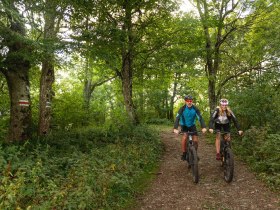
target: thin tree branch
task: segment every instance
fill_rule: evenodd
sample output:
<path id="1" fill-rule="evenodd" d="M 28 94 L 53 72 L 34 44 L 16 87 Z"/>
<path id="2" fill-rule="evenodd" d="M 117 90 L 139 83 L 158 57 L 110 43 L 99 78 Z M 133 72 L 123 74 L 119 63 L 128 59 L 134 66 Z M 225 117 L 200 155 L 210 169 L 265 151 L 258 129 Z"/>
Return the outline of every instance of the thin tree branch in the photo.
<path id="1" fill-rule="evenodd" d="M 105 80 L 97 82 L 91 85 L 90 92 L 92 93 L 95 88 L 102 85 L 103 84 L 116 78 L 117 76 L 116 74 L 115 76 L 108 78 L 105 79 Z"/>
<path id="2" fill-rule="evenodd" d="M 255 67 L 257 66 L 250 68 L 246 68 L 239 72 L 234 75 L 231 75 L 225 79 L 225 80 L 220 83 L 219 88 L 217 92 L 217 95 L 220 95 L 221 94 L 221 90 L 228 82 L 229 81 L 232 79 L 236 78 L 241 75 L 247 72 L 254 70 L 262 70 L 269 69 L 273 68 L 278 67 L 280 66 L 280 64 L 276 64 L 278 65 L 273 65 L 266 67 L 259 67 L 261 66 Z M 280 84 L 279 85 L 280 87 Z"/>

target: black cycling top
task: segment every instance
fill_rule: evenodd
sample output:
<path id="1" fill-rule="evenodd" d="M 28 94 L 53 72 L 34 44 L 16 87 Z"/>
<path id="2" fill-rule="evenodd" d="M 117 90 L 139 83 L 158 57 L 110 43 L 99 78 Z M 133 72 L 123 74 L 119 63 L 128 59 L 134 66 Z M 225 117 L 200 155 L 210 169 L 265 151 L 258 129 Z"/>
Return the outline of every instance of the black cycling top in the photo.
<path id="1" fill-rule="evenodd" d="M 235 115 L 234 114 L 231 110 L 226 110 L 222 116 L 219 115 L 219 107 L 217 107 L 212 114 L 210 120 L 209 125 L 209 129 L 213 129 L 214 127 L 214 123 L 221 124 L 230 124 L 231 120 L 234 122 L 235 127 L 239 130 L 240 130 L 240 126 Z M 228 117 L 228 113 L 229 111 L 230 115 Z"/>

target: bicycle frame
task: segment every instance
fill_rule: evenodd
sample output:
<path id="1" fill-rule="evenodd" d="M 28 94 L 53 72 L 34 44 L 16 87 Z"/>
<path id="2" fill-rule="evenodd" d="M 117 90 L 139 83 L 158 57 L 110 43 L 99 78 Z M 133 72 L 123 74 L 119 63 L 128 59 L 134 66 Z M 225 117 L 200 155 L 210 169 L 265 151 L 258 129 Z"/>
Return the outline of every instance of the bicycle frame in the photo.
<path id="1" fill-rule="evenodd" d="M 234 158 L 232 150 L 230 141 L 227 141 L 225 137 L 230 133 L 226 132 L 223 132 L 225 133 L 220 133 L 220 152 L 221 156 L 222 166 L 224 169 L 224 177 L 225 181 L 229 183 L 230 182 L 232 181 L 234 172 Z"/>
<path id="2" fill-rule="evenodd" d="M 193 179 L 194 183 L 198 183 L 199 179 L 198 165 L 198 161 L 197 152 L 193 143 L 192 136 L 193 132 L 187 132 L 186 135 L 188 136 L 186 141 L 187 147 L 187 163 L 189 169 L 190 167 L 192 171 Z"/>

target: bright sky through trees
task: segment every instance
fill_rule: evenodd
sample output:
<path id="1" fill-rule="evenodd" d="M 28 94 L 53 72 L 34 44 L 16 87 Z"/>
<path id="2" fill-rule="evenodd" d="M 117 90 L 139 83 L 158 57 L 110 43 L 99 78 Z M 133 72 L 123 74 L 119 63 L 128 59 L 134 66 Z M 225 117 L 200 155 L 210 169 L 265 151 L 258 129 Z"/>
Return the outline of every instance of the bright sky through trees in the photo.
<path id="1" fill-rule="evenodd" d="M 193 5 L 188 1 L 190 0 L 183 0 L 182 3 L 181 7 L 180 5 L 180 10 L 182 10 L 184 12 L 189 12 L 194 10 L 194 9 Z"/>

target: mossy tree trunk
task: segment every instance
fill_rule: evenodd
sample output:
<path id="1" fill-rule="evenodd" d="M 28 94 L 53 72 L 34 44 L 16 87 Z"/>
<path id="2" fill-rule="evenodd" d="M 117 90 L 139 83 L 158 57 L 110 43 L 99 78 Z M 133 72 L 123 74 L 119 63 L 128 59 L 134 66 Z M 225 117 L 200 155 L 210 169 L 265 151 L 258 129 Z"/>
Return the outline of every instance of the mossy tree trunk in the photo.
<path id="1" fill-rule="evenodd" d="M 132 124 L 136 125 L 139 124 L 139 120 L 137 115 L 135 105 L 134 107 L 132 95 L 133 91 L 132 85 L 133 79 L 133 74 L 132 76 L 133 71 L 132 67 L 133 59 L 133 46 L 132 25 L 132 10 L 131 5 L 132 4 L 127 1 L 125 1 L 123 7 L 125 11 L 125 17 L 122 29 L 125 37 L 124 38 L 122 49 L 122 67 L 121 74 L 122 86 L 122 90 L 124 98 L 125 107 Z"/>
<path id="2" fill-rule="evenodd" d="M 22 21 L 22 17 L 16 7 L 14 1 L 3 2 L 5 14 L 9 23 L 5 26 L 2 27 L 5 32 L 2 37 L 2 43 L 8 50 L 8 51 L 2 64 L 3 64 L 0 70 L 4 75 L 6 79 L 8 86 L 10 101 L 10 120 L 8 133 L 7 140 L 9 142 L 24 141 L 31 137 L 31 114 L 30 91 L 29 75 L 30 65 L 29 57 L 30 57 L 31 48 L 26 39 L 26 35 L 24 22 Z"/>
<path id="3" fill-rule="evenodd" d="M 53 51 L 50 45 L 48 49 L 46 46 L 45 55 L 42 61 L 42 65 L 40 83 L 39 113 L 38 134 L 41 135 L 46 135 L 49 131 L 51 118 L 51 114 L 52 92 L 52 85 L 54 81 L 54 58 Z M 55 9 L 55 5 L 53 5 L 52 0 L 46 0 L 46 8 L 44 16 L 45 23 L 44 26 L 44 38 L 46 45 L 49 41 L 51 44 L 56 35 L 55 28 L 55 20 L 56 16 Z"/>
<path id="4" fill-rule="evenodd" d="M 5 71 L 5 76 L 8 84 L 10 100 L 11 103 L 10 108 L 10 118 L 9 131 L 7 141 L 11 142 L 16 141 L 22 141 L 26 140 L 30 138 L 31 132 L 30 133 L 31 119 L 30 93 L 29 89 L 30 89 L 28 73 L 29 69 L 28 63 L 17 63 L 13 67 L 9 67 L 7 71 Z"/>

